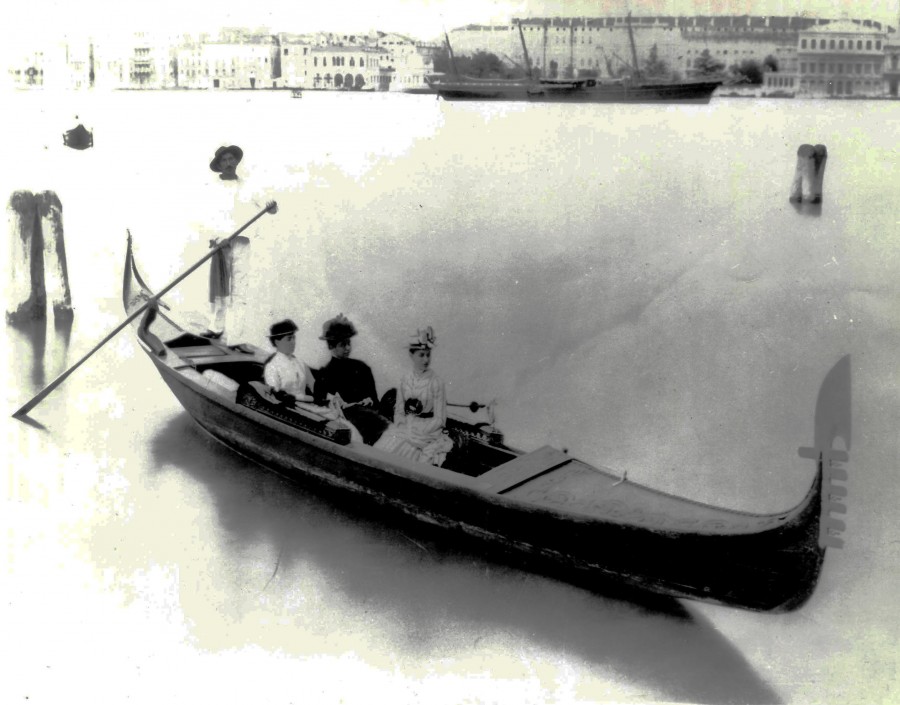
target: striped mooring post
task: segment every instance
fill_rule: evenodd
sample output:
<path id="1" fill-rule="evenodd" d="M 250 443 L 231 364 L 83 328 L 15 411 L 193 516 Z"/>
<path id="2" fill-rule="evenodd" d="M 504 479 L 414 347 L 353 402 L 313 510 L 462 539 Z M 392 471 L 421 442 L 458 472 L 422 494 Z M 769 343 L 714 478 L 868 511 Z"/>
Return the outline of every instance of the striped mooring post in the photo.
<path id="1" fill-rule="evenodd" d="M 13 192 L 7 205 L 10 243 L 10 293 L 5 316 L 8 323 L 17 323 L 46 318 L 48 292 L 55 317 L 65 319 L 73 316 L 66 260 L 61 201 L 53 191 L 46 191 L 36 194 L 25 190 Z"/>
<path id="2" fill-rule="evenodd" d="M 814 146 L 809 144 L 802 144 L 797 151 L 797 162 L 789 200 L 795 203 L 822 203 L 823 182 L 825 167 L 827 160 L 827 148 L 820 144 Z"/>

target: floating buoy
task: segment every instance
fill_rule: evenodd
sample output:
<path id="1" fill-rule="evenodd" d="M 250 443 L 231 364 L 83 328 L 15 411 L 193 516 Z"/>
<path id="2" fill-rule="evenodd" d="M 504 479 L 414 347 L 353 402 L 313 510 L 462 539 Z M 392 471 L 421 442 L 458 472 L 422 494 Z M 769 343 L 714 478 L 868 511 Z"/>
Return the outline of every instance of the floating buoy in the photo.
<path id="1" fill-rule="evenodd" d="M 802 144 L 797 150 L 797 163 L 789 201 L 797 203 L 821 203 L 823 196 L 823 180 L 825 167 L 827 159 L 827 148 L 823 145 Z"/>

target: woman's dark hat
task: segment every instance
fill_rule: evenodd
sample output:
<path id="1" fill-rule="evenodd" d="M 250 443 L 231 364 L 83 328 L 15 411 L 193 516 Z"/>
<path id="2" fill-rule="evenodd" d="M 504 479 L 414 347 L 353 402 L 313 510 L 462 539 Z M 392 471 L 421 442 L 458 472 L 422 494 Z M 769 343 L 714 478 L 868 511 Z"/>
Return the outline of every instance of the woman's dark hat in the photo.
<path id="1" fill-rule="evenodd" d="M 223 146 L 217 149 L 214 157 L 210 164 L 210 169 L 215 172 L 222 172 L 219 161 L 224 154 L 229 153 L 234 156 L 239 164 L 243 157 L 243 152 L 241 148 L 235 145 Z"/>
<path id="2" fill-rule="evenodd" d="M 285 319 L 285 320 L 274 323 L 270 328 L 269 338 L 273 340 L 279 338 L 295 333 L 298 329 L 297 325 L 290 319 Z"/>
<path id="3" fill-rule="evenodd" d="M 323 333 L 318 339 L 328 341 L 335 342 L 348 339 L 356 335 L 357 331 L 352 323 L 342 313 L 337 316 L 327 321 L 323 325 Z"/>

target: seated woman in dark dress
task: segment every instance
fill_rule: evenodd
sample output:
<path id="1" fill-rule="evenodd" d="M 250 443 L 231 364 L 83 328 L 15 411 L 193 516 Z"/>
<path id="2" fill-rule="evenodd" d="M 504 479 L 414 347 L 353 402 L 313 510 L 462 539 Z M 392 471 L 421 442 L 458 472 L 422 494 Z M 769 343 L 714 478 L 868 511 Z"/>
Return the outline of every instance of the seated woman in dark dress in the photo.
<path id="1" fill-rule="evenodd" d="M 331 355 L 330 361 L 320 369 L 317 375 L 314 390 L 315 403 L 322 406 L 331 404 L 341 408 L 346 419 L 358 429 L 366 444 L 373 445 L 389 425 L 389 421 L 377 412 L 378 396 L 372 372 L 366 363 L 349 357 L 352 351 L 351 338 L 357 334 L 355 327 L 342 313 L 325 322 L 320 339 L 326 341 Z"/>

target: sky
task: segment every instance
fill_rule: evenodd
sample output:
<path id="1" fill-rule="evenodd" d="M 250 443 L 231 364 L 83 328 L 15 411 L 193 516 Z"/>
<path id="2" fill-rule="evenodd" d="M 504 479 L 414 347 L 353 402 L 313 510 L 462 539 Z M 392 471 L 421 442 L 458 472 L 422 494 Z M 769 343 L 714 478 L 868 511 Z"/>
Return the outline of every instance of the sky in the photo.
<path id="1" fill-rule="evenodd" d="M 56 36 L 100 35 L 125 31 L 215 31 L 222 26 L 263 27 L 273 32 L 337 31 L 346 32 L 365 32 L 372 29 L 405 33 L 421 39 L 436 39 L 447 29 L 473 23 L 503 23 L 514 17 L 539 16 L 589 16 L 626 14 L 629 10 L 636 15 L 746 14 L 777 15 L 808 14 L 812 16 L 868 18 L 896 25 L 900 9 L 900 0 L 467 0 L 343 0 L 339 3 L 315 2 L 308 0 L 270 0 L 264 4 L 248 3 L 244 0 L 174 0 L 103 2 L 96 0 L 32 0 L 5 10 L 0 37 L 15 45 Z"/>

